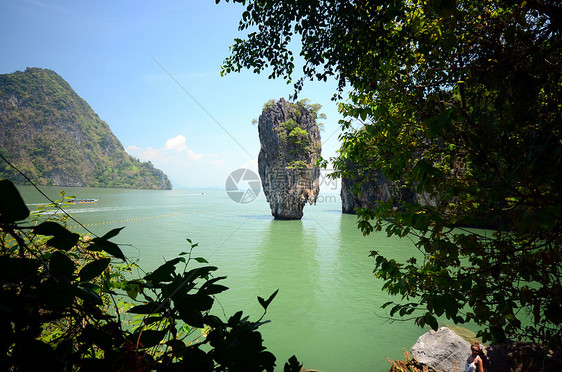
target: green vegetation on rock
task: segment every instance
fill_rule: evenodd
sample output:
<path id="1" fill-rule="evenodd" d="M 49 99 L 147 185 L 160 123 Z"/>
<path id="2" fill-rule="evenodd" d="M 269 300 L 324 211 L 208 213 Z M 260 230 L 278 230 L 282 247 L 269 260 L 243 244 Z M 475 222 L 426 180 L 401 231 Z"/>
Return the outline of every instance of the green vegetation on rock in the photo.
<path id="1" fill-rule="evenodd" d="M 289 153 L 296 156 L 307 153 L 310 149 L 309 150 L 310 139 L 308 133 L 297 124 L 292 118 L 283 123 L 280 123 L 278 131 L 279 135 L 279 139 L 284 147 L 285 146 L 289 149 Z"/>
<path id="2" fill-rule="evenodd" d="M 319 104 L 310 104 L 308 99 L 303 99 L 293 103 L 288 103 L 287 110 L 288 119 L 284 122 L 280 123 L 278 129 L 278 135 L 281 147 L 287 149 L 288 155 L 287 168 L 307 168 L 309 165 L 302 159 L 317 151 L 321 147 L 320 138 L 313 140 L 308 132 L 301 125 L 309 125 L 301 122 L 302 115 L 306 114 L 310 114 L 315 124 L 319 130 L 323 128 L 319 119 L 325 119 L 326 115 L 318 111 L 323 107 Z M 271 100 L 265 103 L 262 111 L 266 111 L 272 106 L 275 101 Z"/>
<path id="3" fill-rule="evenodd" d="M 149 163 L 141 162 L 127 154 L 119 140 L 115 137 L 106 123 L 102 121 L 87 103 L 75 93 L 67 82 L 53 71 L 39 68 L 28 68 L 22 72 L 0 75 L 0 154 L 35 182 L 41 185 L 162 189 L 171 189 L 171 184 L 166 175 Z M 26 183 L 25 179 L 5 162 L 0 163 L 0 177 L 22 184 Z"/>

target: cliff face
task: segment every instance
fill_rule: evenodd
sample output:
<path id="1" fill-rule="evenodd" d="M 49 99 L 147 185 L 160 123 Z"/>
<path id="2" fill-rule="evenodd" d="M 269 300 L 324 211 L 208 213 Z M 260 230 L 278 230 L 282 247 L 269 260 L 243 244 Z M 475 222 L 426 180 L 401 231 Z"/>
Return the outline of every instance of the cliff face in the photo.
<path id="1" fill-rule="evenodd" d="M 321 152 L 320 134 L 316 120 L 316 114 L 305 104 L 297 104 L 289 103 L 282 98 L 278 101 L 271 101 L 266 104 L 259 118 L 258 128 L 261 147 L 258 159 L 258 167 L 263 189 L 270 206 L 272 214 L 276 219 L 300 219 L 303 215 L 303 208 L 306 203 L 315 204 L 319 191 L 319 178 L 320 172 L 315 163 Z"/>
<path id="2" fill-rule="evenodd" d="M 395 207 L 399 207 L 401 201 L 405 201 L 410 203 L 419 198 L 414 191 L 403 187 L 398 183 L 389 181 L 383 176 L 381 172 L 376 172 L 367 180 L 363 179 L 357 176 L 344 178 L 342 180 L 341 192 L 342 208 L 342 213 L 355 214 L 355 208 L 374 208 L 377 202 L 385 202 L 392 200 Z M 354 192 L 353 186 L 357 182 L 361 182 L 360 188 L 358 192 Z"/>
<path id="3" fill-rule="evenodd" d="M 65 80 L 53 71 L 39 68 L 29 68 L 22 72 L 0 75 L 0 153 L 34 182 L 41 185 L 171 189 L 171 183 L 163 172 L 153 167 L 152 163 L 143 163 L 127 154 L 122 145 L 109 128 L 83 99 L 79 97 Z M 18 184 L 23 184 L 27 181 L 4 162 L 0 160 L 0 178 L 8 179 Z"/>

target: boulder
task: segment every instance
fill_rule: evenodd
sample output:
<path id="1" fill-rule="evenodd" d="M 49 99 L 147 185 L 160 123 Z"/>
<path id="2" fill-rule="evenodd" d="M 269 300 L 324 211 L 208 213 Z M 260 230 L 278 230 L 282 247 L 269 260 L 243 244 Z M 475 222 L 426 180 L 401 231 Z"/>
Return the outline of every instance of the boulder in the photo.
<path id="1" fill-rule="evenodd" d="M 315 164 L 321 153 L 321 146 L 319 130 L 316 120 L 316 113 L 310 110 L 306 104 L 296 103 L 289 103 L 282 98 L 278 101 L 269 101 L 265 106 L 259 118 L 258 128 L 261 147 L 258 159 L 258 168 L 263 190 L 271 209 L 271 213 L 276 219 L 293 220 L 302 218 L 305 204 L 314 204 L 318 198 L 320 169 Z"/>
<path id="2" fill-rule="evenodd" d="M 515 341 L 509 341 L 505 343 L 482 347 L 480 355 L 484 363 L 484 372 L 555 372 L 562 371 L 562 349 L 552 351 L 535 343 Z M 447 372 L 464 371 L 464 363 L 470 352 L 471 344 L 446 327 L 442 327 L 436 331 L 432 330 L 420 336 L 417 342 L 411 348 L 411 355 L 423 365 L 428 366 L 430 371 Z"/>
<path id="3" fill-rule="evenodd" d="M 421 363 L 437 371 L 444 372 L 463 372 L 465 361 L 470 353 L 471 348 L 471 344 L 446 327 L 442 327 L 435 331 L 431 330 L 419 337 L 417 341 L 411 348 L 410 353 Z"/>
<path id="4" fill-rule="evenodd" d="M 535 343 L 513 341 L 509 341 L 498 345 L 492 345 L 483 350 L 485 357 L 485 372 L 555 372 L 562 371 L 562 350 L 558 349 L 557 351 L 548 350 Z"/>

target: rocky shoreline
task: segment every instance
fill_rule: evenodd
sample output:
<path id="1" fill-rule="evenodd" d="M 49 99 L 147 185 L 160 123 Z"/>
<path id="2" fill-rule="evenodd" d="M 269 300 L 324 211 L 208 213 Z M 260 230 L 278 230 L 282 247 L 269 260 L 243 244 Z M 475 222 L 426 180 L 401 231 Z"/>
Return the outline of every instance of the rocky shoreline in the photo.
<path id="1" fill-rule="evenodd" d="M 421 336 L 406 355 L 406 361 L 396 361 L 392 362 L 391 372 L 404 370 L 436 372 L 464 372 L 464 363 L 470 352 L 470 343 L 447 327 L 442 327 L 435 331 L 431 330 Z M 540 345 L 528 342 L 510 341 L 502 344 L 482 347 L 480 355 L 484 363 L 485 372 L 553 372 L 562 371 L 562 350 L 549 350 Z M 411 355 L 410 359 L 407 354 Z"/>

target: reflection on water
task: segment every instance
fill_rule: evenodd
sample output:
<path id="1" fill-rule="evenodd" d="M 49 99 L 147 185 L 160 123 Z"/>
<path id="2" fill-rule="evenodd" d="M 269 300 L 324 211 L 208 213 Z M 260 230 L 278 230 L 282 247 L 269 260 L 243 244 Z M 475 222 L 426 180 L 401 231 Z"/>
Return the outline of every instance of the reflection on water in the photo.
<path id="1" fill-rule="evenodd" d="M 281 360 L 286 360 L 293 354 L 297 354 L 300 358 L 302 353 L 312 349 L 318 342 L 318 330 L 321 325 L 316 321 L 320 316 L 322 305 L 320 301 L 322 283 L 320 283 L 318 262 L 315 258 L 318 247 L 314 232 L 309 230 L 303 221 L 283 221 L 269 220 L 266 225 L 261 239 L 258 244 L 260 254 L 256 255 L 257 285 L 258 293 L 269 294 L 279 288 L 279 293 L 274 301 L 268 314 L 268 319 L 272 319 L 272 324 L 265 326 L 263 331 L 266 340 L 271 340 L 276 349 L 271 349 Z M 299 345 L 296 351 L 294 345 Z"/>
<path id="2" fill-rule="evenodd" d="M 138 257 L 143 268 L 149 271 L 189 248 L 186 237 L 199 244 L 194 253 L 220 268 L 215 275 L 228 277 L 223 283 L 231 289 L 218 296 L 217 314 L 230 316 L 240 309 L 257 321 L 263 311 L 257 300 L 257 295 L 266 298 L 279 288 L 279 294 L 271 304 L 265 318 L 272 321 L 260 328 L 265 340 L 264 344 L 278 357 L 277 370 L 282 371 L 285 362 L 293 353 L 308 367 L 327 372 L 354 371 L 386 372 L 389 368 L 386 357 L 397 359 L 402 357 L 402 348 L 411 346 L 423 332 L 411 323 L 390 323 L 385 318 L 386 312 L 379 307 L 390 299 L 380 290 L 382 283 L 373 278 L 374 259 L 369 258 L 369 251 L 375 249 L 399 258 L 407 257 L 412 247 L 412 242 L 395 238 L 387 239 L 384 233 L 363 237 L 356 226 L 356 216 L 339 214 L 339 201 L 306 206 L 302 221 L 274 221 L 263 195 L 249 204 L 235 204 L 223 190 L 178 190 L 166 191 L 76 188 L 65 190 L 66 194 L 82 198 L 99 198 L 97 204 L 66 208 L 94 234 L 102 235 L 113 228 L 126 226 L 115 239 L 128 257 Z M 45 203 L 44 198 L 30 188 L 20 188 L 27 203 Z M 44 188 L 49 196 L 56 199 L 61 188 Z"/>

